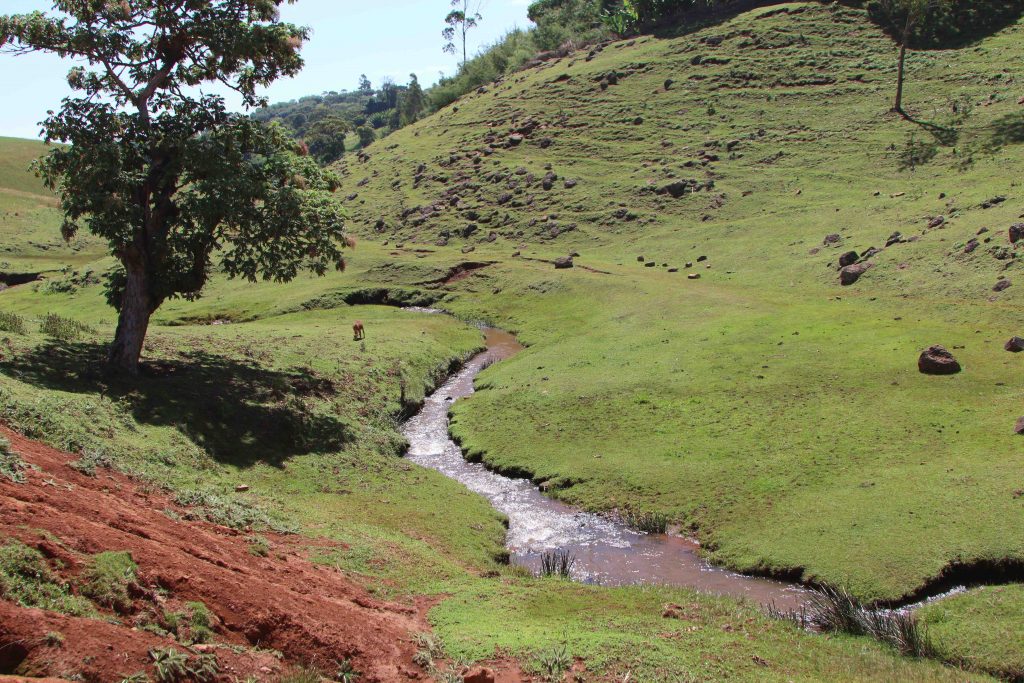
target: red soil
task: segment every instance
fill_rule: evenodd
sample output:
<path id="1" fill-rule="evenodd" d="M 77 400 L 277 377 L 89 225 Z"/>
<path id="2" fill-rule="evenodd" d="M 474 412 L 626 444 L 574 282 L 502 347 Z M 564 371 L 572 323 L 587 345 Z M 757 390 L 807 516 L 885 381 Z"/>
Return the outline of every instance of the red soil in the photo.
<path id="1" fill-rule="evenodd" d="M 387 682 L 427 678 L 411 661 L 415 650 L 410 634 L 428 629 L 424 616 L 428 601 L 412 607 L 378 601 L 335 569 L 314 565 L 304 558 L 303 549 L 318 542 L 298 536 L 271 536 L 271 556 L 263 558 L 251 555 L 245 534 L 210 523 L 173 521 L 162 510 L 176 507 L 165 494 L 149 491 L 126 476 L 101 469 L 93 479 L 67 466 L 76 456 L 58 451 L 1 428 L 16 453 L 38 469 L 27 472 L 27 483 L 18 485 L 0 478 L 0 539 L 15 538 L 41 551 L 64 578 L 72 581 L 90 555 L 103 551 L 129 551 L 139 567 L 139 585 L 132 587 L 133 607 L 127 614 L 104 614 L 105 620 L 75 618 L 0 601 L 0 673 L 69 678 L 77 674 L 86 681 L 114 681 L 143 670 L 155 679 L 148 650 L 172 646 L 187 654 L 216 653 L 221 672 L 218 680 L 274 680 L 294 666 L 311 666 L 333 675 L 340 660 L 350 659 L 362 674 L 361 682 Z M 135 627 L 165 609 L 180 610 L 187 601 L 203 601 L 214 615 L 214 644 L 191 647 Z M 44 636 L 51 631 L 63 634 L 63 643 L 50 645 Z M 268 650 L 281 652 L 281 660 Z"/>

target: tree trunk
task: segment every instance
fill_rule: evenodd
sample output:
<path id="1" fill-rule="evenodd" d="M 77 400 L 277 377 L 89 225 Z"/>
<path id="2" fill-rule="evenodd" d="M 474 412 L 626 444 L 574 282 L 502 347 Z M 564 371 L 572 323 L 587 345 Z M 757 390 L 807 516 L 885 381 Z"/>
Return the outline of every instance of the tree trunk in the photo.
<path id="1" fill-rule="evenodd" d="M 903 99 L 903 94 L 905 73 L 906 39 L 901 43 L 898 63 L 897 86 L 897 91 L 893 111 L 905 116 L 902 103 Z"/>
<path id="2" fill-rule="evenodd" d="M 126 264 L 126 272 L 127 280 L 122 297 L 118 323 L 114 341 L 109 350 L 107 359 L 109 368 L 115 372 L 135 376 L 139 375 L 139 361 L 153 308 L 150 295 L 149 278 L 143 266 Z"/>

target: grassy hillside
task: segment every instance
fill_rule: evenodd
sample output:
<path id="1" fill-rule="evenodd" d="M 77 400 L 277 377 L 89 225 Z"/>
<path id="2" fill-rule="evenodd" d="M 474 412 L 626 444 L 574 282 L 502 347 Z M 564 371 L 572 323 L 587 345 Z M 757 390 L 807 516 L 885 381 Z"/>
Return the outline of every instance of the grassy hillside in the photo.
<path id="1" fill-rule="evenodd" d="M 796 3 L 745 13 L 701 32 L 611 44 L 518 74 L 378 143 L 340 168 L 352 227 L 365 236 L 345 274 L 275 286 L 216 280 L 199 303 L 172 302 L 160 310 L 146 350 L 152 369 L 140 387 L 111 384 L 93 372 L 114 321 L 95 276 L 110 265 L 94 245 L 52 257 L 25 238 L 32 232 L 4 213 L 0 232 L 17 258 L 71 264 L 69 272 L 0 293 L 0 308 L 26 317 L 27 334 L 11 334 L 0 367 L 0 407 L 11 424 L 73 450 L 103 449 L 125 465 L 179 490 L 198 486 L 228 500 L 240 480 L 282 522 L 346 542 L 347 552 L 322 558 L 391 595 L 447 594 L 431 615 L 453 656 L 475 660 L 509 652 L 531 668 L 535 654 L 564 643 L 601 680 L 766 680 L 963 680 L 962 672 L 904 659 L 862 639 L 814 637 L 763 617 L 753 607 L 674 590 L 597 588 L 530 579 L 499 565 L 501 523 L 482 501 L 442 478 L 395 458 L 401 377 L 419 396 L 443 368 L 480 345 L 478 332 L 454 321 L 343 303 L 355 290 L 378 286 L 429 297 L 466 320 L 486 320 L 517 332 L 530 349 L 482 374 L 477 395 L 455 407 L 454 431 L 468 450 L 496 468 L 529 473 L 565 501 L 606 512 L 625 505 L 668 513 L 679 527 L 698 536 L 713 559 L 736 568 L 846 586 L 863 600 L 895 600 L 926 588 L 951 567 L 1024 561 L 1024 455 L 1013 429 L 1023 394 L 1013 379 L 1020 358 L 1001 350 L 1005 339 L 1024 330 L 1015 253 L 1005 234 L 1022 213 L 1024 27 L 1016 26 L 963 50 L 911 54 L 906 103 L 927 126 L 888 115 L 896 49 L 858 10 Z M 1014 586 L 994 600 L 983 590 L 959 598 L 928 619 L 950 660 L 1006 675 L 1019 675 L 1020 645 L 1011 638 L 1024 601 Z M 920 349 L 938 342 L 953 350 L 966 369 L 954 377 L 921 376 L 915 367 Z M 93 326 L 76 341 L 55 341 L 35 330 L 50 310 Z M 857 284 L 842 288 L 836 270 L 841 253 L 879 248 Z M 693 605 L 692 619 L 678 624 L 660 617 L 663 602 Z M 354 317 L 368 322 L 365 348 L 346 337 Z M 54 240 L 59 221 L 53 208 L 33 224 Z M 578 251 L 573 269 L 554 270 L 552 259 Z M 1001 275 L 1013 286 L 992 291 Z"/>

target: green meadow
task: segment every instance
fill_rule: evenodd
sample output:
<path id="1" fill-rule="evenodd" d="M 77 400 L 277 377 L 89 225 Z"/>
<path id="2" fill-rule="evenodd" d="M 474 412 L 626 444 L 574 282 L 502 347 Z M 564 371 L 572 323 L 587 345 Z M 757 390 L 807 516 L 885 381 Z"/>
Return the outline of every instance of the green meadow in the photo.
<path id="1" fill-rule="evenodd" d="M 1013 425 L 1022 414 L 1021 357 L 1002 348 L 1009 336 L 1024 333 L 1019 257 L 1006 232 L 1024 213 L 1024 24 L 958 49 L 910 53 L 906 99 L 914 122 L 890 114 L 896 47 L 858 10 L 810 2 L 749 11 L 705 29 L 607 44 L 515 74 L 339 162 L 350 229 L 361 238 L 345 273 L 258 286 L 217 276 L 198 302 L 173 301 L 159 308 L 143 354 L 149 369 L 137 383 L 111 379 L 98 372 L 116 317 L 103 298 L 103 280 L 113 263 L 96 240 L 60 241 L 58 204 L 26 170 L 40 144 L 0 138 L 0 272 L 45 272 L 45 279 L 0 292 L 0 310 L 22 317 L 25 332 L 0 331 L 0 417 L 14 428 L 74 452 L 102 454 L 154 484 L 207 497 L 199 512 L 230 524 L 238 506 L 264 514 L 273 526 L 340 540 L 345 549 L 316 556 L 390 598 L 439 597 L 430 619 L 452 658 L 474 662 L 508 654 L 536 673 L 546 654 L 563 647 L 597 680 L 948 680 L 1024 677 L 1024 593 L 1003 576 L 919 611 L 943 661 L 913 660 L 867 638 L 811 634 L 765 616 L 755 605 L 668 588 L 605 588 L 527 576 L 503 563 L 503 521 L 482 498 L 401 458 L 400 416 L 483 343 L 476 321 L 514 331 L 528 349 L 482 372 L 474 396 L 454 406 L 452 432 L 468 452 L 498 471 L 528 476 L 564 502 L 606 514 L 627 508 L 667 514 L 674 528 L 698 538 L 710 559 L 732 569 L 842 587 L 866 603 L 892 603 L 932 590 L 952 568 L 1024 567 L 1024 449 Z M 965 369 L 947 378 L 918 373 L 918 354 L 933 343 L 951 349 Z M 840 254 L 879 249 L 856 284 L 842 287 L 837 273 Z M 380 305 L 383 290 L 391 301 L 435 304 L 454 316 L 429 316 Z M 60 338 L 39 329 L 50 313 L 82 323 Z M 688 606 L 684 621 L 661 617 L 665 602 Z M 574 268 L 555 270 L 551 261 L 575 251 Z M 366 323 L 367 341 L 352 341 L 351 323 Z M 474 267 L 468 277 L 448 278 L 461 263 Z M 681 181 L 682 195 L 658 191 Z"/>

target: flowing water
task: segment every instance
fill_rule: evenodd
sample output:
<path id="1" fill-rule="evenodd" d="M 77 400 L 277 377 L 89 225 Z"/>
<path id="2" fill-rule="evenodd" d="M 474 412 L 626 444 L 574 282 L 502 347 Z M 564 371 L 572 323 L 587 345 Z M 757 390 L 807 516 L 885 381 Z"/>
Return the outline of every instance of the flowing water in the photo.
<path id="1" fill-rule="evenodd" d="M 490 364 L 512 356 L 523 348 L 512 335 L 499 330 L 486 328 L 487 351 L 476 356 L 429 397 L 421 411 L 407 422 L 402 431 L 410 443 L 408 459 L 436 470 L 485 497 L 510 520 L 506 541 L 513 562 L 537 570 L 543 553 L 557 550 L 570 552 L 576 559 L 572 578 L 582 581 L 607 585 L 656 584 L 688 587 L 709 593 L 741 597 L 760 604 L 775 603 L 779 608 L 794 609 L 805 603 L 809 593 L 798 586 L 771 580 L 746 576 L 712 566 L 698 555 L 698 543 L 675 535 L 647 534 L 634 531 L 614 519 L 580 511 L 546 496 L 528 480 L 505 477 L 464 459 L 460 447 L 449 438 L 448 409 L 453 402 L 472 394 L 475 375 Z"/>

